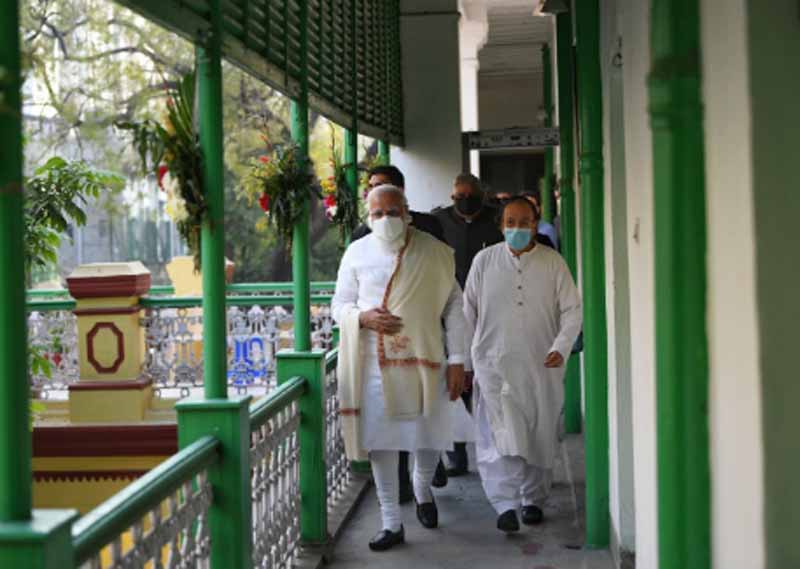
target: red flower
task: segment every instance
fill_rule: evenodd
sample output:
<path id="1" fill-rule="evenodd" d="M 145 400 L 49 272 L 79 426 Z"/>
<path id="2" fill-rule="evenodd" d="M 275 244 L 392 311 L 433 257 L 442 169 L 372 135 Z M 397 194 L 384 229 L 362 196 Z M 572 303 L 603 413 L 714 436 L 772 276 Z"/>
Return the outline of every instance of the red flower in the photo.
<path id="1" fill-rule="evenodd" d="M 269 163 L 270 159 L 269 156 L 264 155 L 259 157 L 259 161 L 265 164 L 268 163 Z"/>
<path id="2" fill-rule="evenodd" d="M 324 205 L 326 208 L 330 208 L 335 206 L 337 205 L 336 196 L 332 194 L 328 195 L 324 198 Z"/>
<path id="3" fill-rule="evenodd" d="M 264 193 L 263 193 L 259 199 L 259 204 L 262 210 L 266 213 L 270 212 L 269 211 L 270 202 L 270 198 L 268 194 Z"/>
<path id="4" fill-rule="evenodd" d="M 159 187 L 163 190 L 165 190 L 163 186 L 162 181 L 164 177 L 168 171 L 168 167 L 167 166 L 162 164 L 158 168 L 157 175 L 157 179 Z"/>

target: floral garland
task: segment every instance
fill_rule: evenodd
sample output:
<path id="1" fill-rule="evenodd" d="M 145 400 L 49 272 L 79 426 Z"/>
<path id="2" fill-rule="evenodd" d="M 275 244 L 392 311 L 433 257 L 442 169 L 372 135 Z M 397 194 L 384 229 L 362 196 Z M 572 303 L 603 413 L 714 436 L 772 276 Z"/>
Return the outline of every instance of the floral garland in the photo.
<path id="1" fill-rule="evenodd" d="M 340 241 L 343 245 L 359 224 L 359 200 L 350 187 L 347 180 L 347 170 L 350 164 L 344 164 L 341 155 L 336 146 L 335 131 L 331 132 L 331 154 L 330 163 L 334 174 L 321 182 L 321 186 L 326 217 L 339 228 Z"/>
<path id="2" fill-rule="evenodd" d="M 310 173 L 307 161 L 301 159 L 299 147 L 294 144 L 272 146 L 266 136 L 261 136 L 266 146 L 265 153 L 252 161 L 251 169 L 241 182 L 246 193 L 251 196 L 258 196 L 258 204 L 267 217 L 268 225 L 274 228 L 288 249 L 291 249 L 294 228 L 303 216 L 305 199 L 320 193 L 311 184 L 313 177 Z"/>
<path id="3" fill-rule="evenodd" d="M 144 170 L 148 172 L 148 164 L 152 164 L 156 172 L 159 186 L 167 194 L 166 212 L 175 223 L 180 234 L 193 254 L 196 268 L 200 269 L 200 239 L 201 227 L 207 212 L 202 176 L 202 155 L 199 143 L 199 136 L 195 127 L 194 107 L 195 95 L 195 75 L 191 72 L 182 78 L 177 88 L 169 91 L 165 110 L 160 123 L 148 119 L 141 123 L 118 123 L 116 127 L 132 131 L 133 142 L 139 154 Z"/>

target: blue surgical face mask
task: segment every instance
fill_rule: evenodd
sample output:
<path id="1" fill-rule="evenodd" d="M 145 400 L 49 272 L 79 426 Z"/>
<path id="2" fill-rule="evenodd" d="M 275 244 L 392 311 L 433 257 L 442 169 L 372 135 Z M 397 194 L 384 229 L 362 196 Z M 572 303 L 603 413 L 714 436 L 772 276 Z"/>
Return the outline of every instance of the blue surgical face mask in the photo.
<path id="1" fill-rule="evenodd" d="M 524 250 L 530 243 L 532 238 L 532 230 L 528 228 L 505 228 L 504 233 L 505 241 L 511 249 L 518 251 Z"/>

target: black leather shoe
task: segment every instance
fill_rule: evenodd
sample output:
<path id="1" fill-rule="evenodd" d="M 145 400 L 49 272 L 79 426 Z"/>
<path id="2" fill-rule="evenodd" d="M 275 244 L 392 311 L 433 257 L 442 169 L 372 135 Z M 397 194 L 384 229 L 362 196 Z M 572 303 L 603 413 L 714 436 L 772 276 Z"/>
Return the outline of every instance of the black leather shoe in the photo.
<path id="1" fill-rule="evenodd" d="M 447 471 L 444 466 L 441 460 L 440 460 L 437 466 L 431 485 L 436 488 L 441 488 L 446 486 L 448 482 L 448 476 Z"/>
<path id="2" fill-rule="evenodd" d="M 399 544 L 405 543 L 404 527 L 401 525 L 399 532 L 394 532 L 385 529 L 381 531 L 372 538 L 369 543 L 369 548 L 373 551 L 386 551 Z"/>
<path id="3" fill-rule="evenodd" d="M 497 528 L 501 531 L 508 533 L 516 532 L 520 530 L 520 526 L 516 511 L 517 510 L 508 510 L 499 516 L 497 520 Z"/>
<path id="4" fill-rule="evenodd" d="M 433 529 L 438 527 L 438 509 L 432 495 L 431 498 L 431 502 L 427 502 L 422 504 L 416 503 L 416 514 L 418 519 L 422 526 L 428 529 Z"/>
<path id="5" fill-rule="evenodd" d="M 537 506 L 533 505 L 523 506 L 521 512 L 522 523 L 526 525 L 537 525 L 543 522 L 544 517 L 542 509 Z"/>

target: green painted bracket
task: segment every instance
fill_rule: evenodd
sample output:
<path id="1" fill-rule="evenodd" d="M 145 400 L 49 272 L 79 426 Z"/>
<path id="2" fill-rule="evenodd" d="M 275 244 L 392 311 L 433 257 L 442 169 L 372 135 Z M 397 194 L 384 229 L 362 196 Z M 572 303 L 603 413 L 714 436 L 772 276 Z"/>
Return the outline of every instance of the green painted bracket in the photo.
<path id="1" fill-rule="evenodd" d="M 301 421 L 299 436 L 300 443 L 301 539 L 305 545 L 324 546 L 330 543 L 327 525 L 327 484 L 325 454 L 325 372 L 326 354 L 324 350 L 315 350 L 311 352 L 299 352 L 291 350 L 283 350 L 277 353 L 277 376 L 279 385 L 299 375 L 308 381 L 308 389 L 300 400 L 299 406 Z"/>
<path id="2" fill-rule="evenodd" d="M 250 420 L 249 408 L 251 397 L 241 398 L 183 401 L 175 405 L 178 416 L 178 442 L 181 449 L 206 436 L 212 436 L 220 441 L 220 461 L 209 467 L 208 474 L 213 491 L 213 502 L 209 512 L 209 527 L 211 539 L 211 569 L 252 569 L 252 508 L 249 452 L 250 448 Z"/>
<path id="3" fill-rule="evenodd" d="M 8 522 L 0 522 L 0 567 L 19 569 L 62 569 L 66 566 L 71 567 L 73 557 L 72 524 L 80 516 L 76 510 L 34 510 L 32 519 L 26 521 Z"/>

